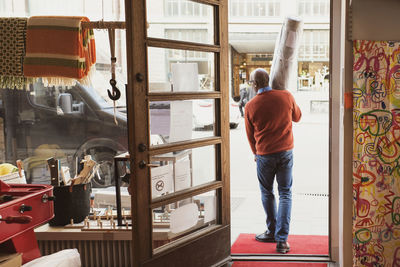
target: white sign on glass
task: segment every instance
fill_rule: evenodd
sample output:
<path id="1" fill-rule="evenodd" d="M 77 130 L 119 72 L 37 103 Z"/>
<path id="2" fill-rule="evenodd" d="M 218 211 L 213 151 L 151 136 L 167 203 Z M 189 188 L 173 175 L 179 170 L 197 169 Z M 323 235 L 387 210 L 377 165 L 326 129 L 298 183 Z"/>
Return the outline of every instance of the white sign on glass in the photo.
<path id="1" fill-rule="evenodd" d="M 165 193 L 168 192 L 172 192 L 173 188 L 173 168 L 171 164 L 168 164 L 168 165 L 152 168 L 151 169 L 152 192 L 152 198 L 160 196 Z"/>
<path id="2" fill-rule="evenodd" d="M 185 205 L 178 208 L 172 211 L 170 217 L 170 229 L 172 233 L 178 233 L 189 229 L 193 227 L 197 224 L 199 214 L 197 205 L 193 203 L 192 203 Z"/>
<path id="3" fill-rule="evenodd" d="M 198 63 L 172 63 L 171 66 L 172 79 L 173 89 L 174 92 L 183 91 L 199 91 L 199 84 Z"/>
<path id="4" fill-rule="evenodd" d="M 170 129 L 169 142 L 174 142 L 186 140 L 190 140 L 192 138 L 193 118 L 193 112 L 192 101 L 171 101 L 170 108 Z"/>
<path id="5" fill-rule="evenodd" d="M 190 161 L 188 160 L 184 160 L 182 161 L 176 162 L 175 167 L 175 191 L 182 190 L 190 187 L 191 178 L 190 165 Z"/>

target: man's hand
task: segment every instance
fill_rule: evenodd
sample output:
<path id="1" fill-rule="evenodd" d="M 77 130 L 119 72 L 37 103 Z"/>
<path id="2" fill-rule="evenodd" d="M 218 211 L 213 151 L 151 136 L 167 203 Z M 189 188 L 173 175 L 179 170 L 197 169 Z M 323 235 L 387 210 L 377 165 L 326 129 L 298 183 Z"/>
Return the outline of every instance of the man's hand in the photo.
<path id="1" fill-rule="evenodd" d="M 256 155 L 254 155 L 254 156 L 254 160 L 256 163 L 257 159 Z"/>

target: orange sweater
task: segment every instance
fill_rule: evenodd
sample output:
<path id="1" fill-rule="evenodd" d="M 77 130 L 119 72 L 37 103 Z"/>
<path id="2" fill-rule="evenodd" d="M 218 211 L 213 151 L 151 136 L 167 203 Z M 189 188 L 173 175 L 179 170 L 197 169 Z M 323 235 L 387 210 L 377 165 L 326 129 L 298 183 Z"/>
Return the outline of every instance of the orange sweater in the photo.
<path id="1" fill-rule="evenodd" d="M 251 101 L 246 104 L 245 111 L 245 121 L 246 131 L 249 143 L 254 154 L 259 155 L 263 155 L 275 153 L 292 149 L 294 146 L 293 142 L 292 121 L 297 122 L 301 119 L 301 111 L 290 92 L 286 90 L 270 90 L 256 95 Z"/>

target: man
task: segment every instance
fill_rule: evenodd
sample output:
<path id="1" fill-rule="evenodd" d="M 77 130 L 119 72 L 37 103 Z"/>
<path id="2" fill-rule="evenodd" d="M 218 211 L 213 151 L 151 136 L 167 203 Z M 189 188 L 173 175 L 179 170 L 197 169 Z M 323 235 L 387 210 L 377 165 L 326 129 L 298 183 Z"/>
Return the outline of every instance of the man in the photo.
<path id="1" fill-rule="evenodd" d="M 278 253 L 287 253 L 291 249 L 287 241 L 289 229 L 292 202 L 291 197 L 293 154 L 292 155 L 293 144 L 292 121 L 297 122 L 301 119 L 301 111 L 289 91 L 285 90 L 274 90 L 269 87 L 269 75 L 264 69 L 258 68 L 251 73 L 250 80 L 253 89 L 257 94 L 246 106 L 245 118 L 246 132 L 250 146 L 255 156 L 255 160 L 257 164 L 257 174 L 261 191 L 262 202 L 266 215 L 267 230 L 263 233 L 256 236 L 256 240 L 262 242 L 277 242 L 276 249 Z M 273 190 L 273 184 L 275 177 L 278 185 L 279 197 L 279 207 L 277 212 L 276 207 L 276 203 Z"/>
<path id="2" fill-rule="evenodd" d="M 242 117 L 244 117 L 244 110 L 243 110 L 245 106 L 248 101 L 248 95 L 247 88 L 245 84 L 241 84 L 240 87 L 240 92 L 239 109 Z"/>

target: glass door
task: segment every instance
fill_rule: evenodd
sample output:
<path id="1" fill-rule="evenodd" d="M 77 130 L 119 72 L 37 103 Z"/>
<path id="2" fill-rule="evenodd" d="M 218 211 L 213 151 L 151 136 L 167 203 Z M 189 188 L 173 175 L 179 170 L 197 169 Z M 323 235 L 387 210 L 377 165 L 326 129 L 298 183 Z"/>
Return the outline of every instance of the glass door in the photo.
<path id="1" fill-rule="evenodd" d="M 221 265 L 228 261 L 230 256 L 229 151 L 229 110 L 227 0 L 132 0 L 125 2 L 126 11 L 128 78 L 127 93 L 129 146 L 130 162 L 132 177 L 130 188 L 132 194 L 133 266 L 204 266 Z"/>

